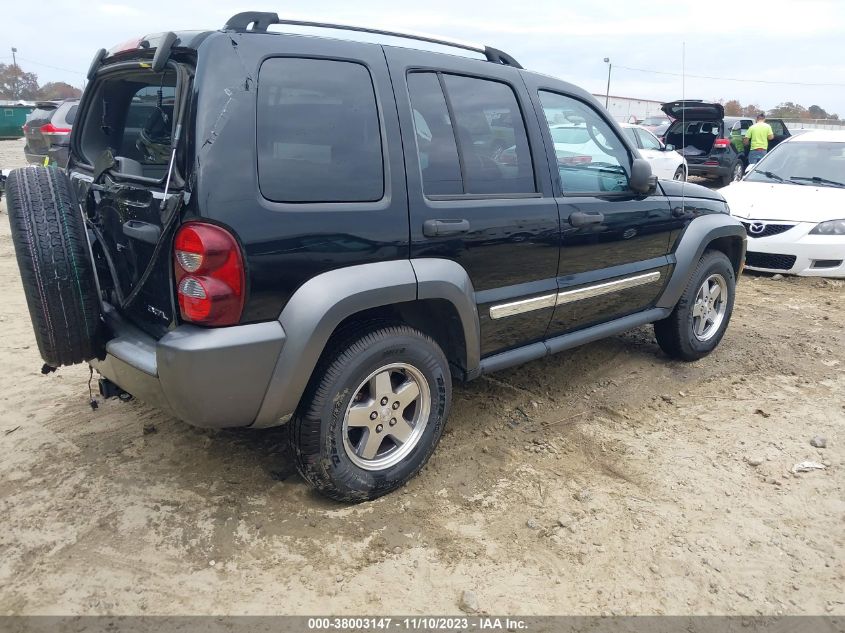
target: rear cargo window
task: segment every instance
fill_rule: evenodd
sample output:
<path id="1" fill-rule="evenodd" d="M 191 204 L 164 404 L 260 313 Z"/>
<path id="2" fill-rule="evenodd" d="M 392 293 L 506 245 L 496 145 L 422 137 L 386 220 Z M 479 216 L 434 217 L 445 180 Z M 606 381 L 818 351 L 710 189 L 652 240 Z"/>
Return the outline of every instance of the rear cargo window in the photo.
<path id="1" fill-rule="evenodd" d="M 147 71 L 124 74 L 100 82 L 87 110 L 82 132 L 80 147 L 87 162 L 92 165 L 107 148 L 116 156 L 126 159 L 123 163 L 126 175 L 158 179 L 165 176 L 171 153 L 177 75 L 173 71 L 159 74 Z"/>
<path id="2" fill-rule="evenodd" d="M 311 59 L 275 58 L 262 63 L 259 79 L 257 118 L 258 164 L 259 184 L 262 195 L 269 200 L 294 203 L 319 202 L 359 202 L 380 200 L 384 194 L 384 173 L 380 129 L 373 82 L 365 66 L 351 62 Z"/>

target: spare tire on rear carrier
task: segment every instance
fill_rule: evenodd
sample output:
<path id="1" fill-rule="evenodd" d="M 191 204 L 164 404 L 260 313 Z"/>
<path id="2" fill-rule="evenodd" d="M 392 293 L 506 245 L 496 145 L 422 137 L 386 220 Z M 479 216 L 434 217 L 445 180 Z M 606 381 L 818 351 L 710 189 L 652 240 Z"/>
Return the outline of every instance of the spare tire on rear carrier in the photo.
<path id="1" fill-rule="evenodd" d="M 99 355 L 100 304 L 97 292 L 97 285 L 83 218 L 66 174 L 55 167 L 29 166 L 11 171 L 6 182 L 7 205 L 12 238 L 36 340 L 43 360 L 51 367 L 81 363 Z"/>

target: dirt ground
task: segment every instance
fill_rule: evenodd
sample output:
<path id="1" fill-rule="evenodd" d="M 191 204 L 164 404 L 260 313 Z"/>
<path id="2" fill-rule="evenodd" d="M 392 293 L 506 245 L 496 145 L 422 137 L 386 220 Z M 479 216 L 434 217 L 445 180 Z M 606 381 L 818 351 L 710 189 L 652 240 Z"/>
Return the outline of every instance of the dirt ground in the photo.
<path id="1" fill-rule="evenodd" d="M 463 591 L 474 591 L 480 611 L 501 614 L 845 614 L 845 282 L 743 276 L 729 333 L 715 354 L 694 364 L 674 363 L 661 354 L 648 327 L 457 387 L 448 428 L 430 464 L 406 488 L 374 502 L 347 507 L 319 498 L 297 477 L 286 448 L 285 430 L 204 432 L 137 402 L 105 401 L 95 412 L 88 406 L 88 367 L 74 367 L 43 377 L 16 266 L 4 205 L 0 219 L 0 614 L 378 614 L 457 613 Z M 10 168 L 22 163 L 22 142 L 0 142 L 0 166 Z M 793 465 L 806 459 L 824 463 L 826 470 L 792 475 Z M 813 448 L 810 439 L 824 435 L 828 448 Z"/>

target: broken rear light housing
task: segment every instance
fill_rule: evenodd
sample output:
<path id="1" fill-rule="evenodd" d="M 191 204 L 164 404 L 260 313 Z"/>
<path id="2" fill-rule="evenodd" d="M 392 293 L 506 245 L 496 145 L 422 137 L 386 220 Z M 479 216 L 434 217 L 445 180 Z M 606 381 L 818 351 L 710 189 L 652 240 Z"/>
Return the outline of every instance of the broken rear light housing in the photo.
<path id="1" fill-rule="evenodd" d="M 225 228 L 209 223 L 193 221 L 182 224 L 174 239 L 174 269 L 179 307 L 182 319 L 193 324 L 215 327 L 235 325 L 240 321 L 245 299 L 245 272 L 241 250 L 236 240 Z"/>

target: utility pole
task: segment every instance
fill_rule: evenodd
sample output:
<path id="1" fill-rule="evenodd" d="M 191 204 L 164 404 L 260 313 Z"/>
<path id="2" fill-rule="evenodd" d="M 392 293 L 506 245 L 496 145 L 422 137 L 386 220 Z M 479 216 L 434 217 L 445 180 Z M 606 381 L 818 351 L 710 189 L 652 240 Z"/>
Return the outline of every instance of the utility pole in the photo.
<path id="1" fill-rule="evenodd" d="M 17 50 L 16 47 L 11 47 L 11 49 L 13 60 L 13 93 L 12 95 L 13 99 L 17 99 L 18 95 L 17 93 L 18 91 L 17 87 L 18 85 L 17 75 L 18 69 L 16 62 L 16 54 Z"/>
<path id="2" fill-rule="evenodd" d="M 605 106 L 607 110 L 609 106 L 609 92 L 611 75 L 612 65 L 611 61 L 609 57 L 605 57 L 603 61 L 608 64 L 608 74 L 606 94 Z"/>

